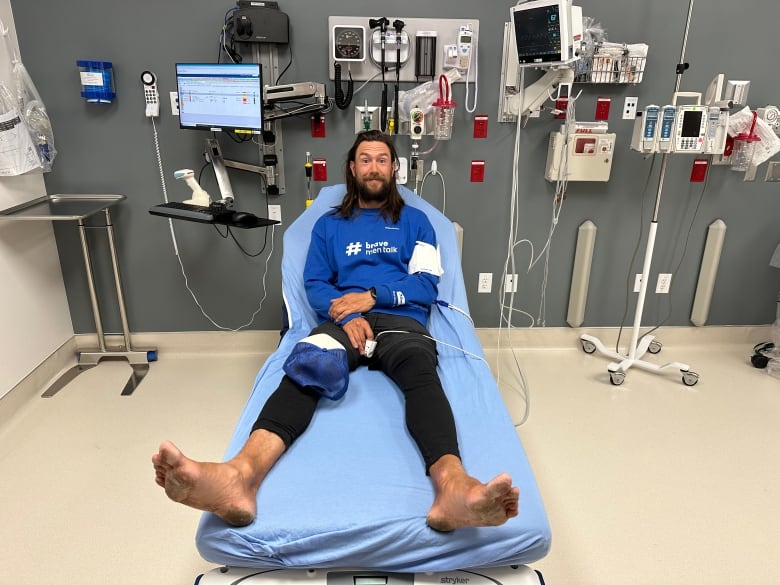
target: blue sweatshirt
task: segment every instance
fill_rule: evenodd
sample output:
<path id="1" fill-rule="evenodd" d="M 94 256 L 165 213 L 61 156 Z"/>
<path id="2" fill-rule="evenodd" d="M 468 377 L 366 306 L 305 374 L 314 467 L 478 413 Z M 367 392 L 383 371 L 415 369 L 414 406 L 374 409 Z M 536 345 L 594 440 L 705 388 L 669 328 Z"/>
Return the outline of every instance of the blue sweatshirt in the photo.
<path id="1" fill-rule="evenodd" d="M 350 292 L 364 292 L 374 287 L 376 291 L 376 304 L 372 311 L 412 317 L 426 326 L 429 309 L 437 295 L 438 277 L 427 273 L 408 274 L 408 265 L 417 241 L 436 246 L 435 232 L 427 217 L 418 209 L 405 205 L 402 209 L 399 221 L 395 224 L 384 218 L 379 209 L 361 209 L 348 219 L 329 212 L 320 217 L 314 226 L 303 275 L 308 301 L 322 322 L 330 320 L 328 313 L 330 301 Z M 361 315 L 356 313 L 344 318 L 341 325 Z"/>

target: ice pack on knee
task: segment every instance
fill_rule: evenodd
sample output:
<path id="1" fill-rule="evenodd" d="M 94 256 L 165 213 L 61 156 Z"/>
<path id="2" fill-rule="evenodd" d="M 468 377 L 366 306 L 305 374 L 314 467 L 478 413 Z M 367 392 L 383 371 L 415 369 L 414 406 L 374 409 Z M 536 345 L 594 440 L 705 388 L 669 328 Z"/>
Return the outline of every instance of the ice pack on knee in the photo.
<path id="1" fill-rule="evenodd" d="M 324 334 L 318 334 L 301 339 L 293 348 L 283 366 L 284 372 L 295 382 L 301 386 L 310 388 L 326 398 L 333 400 L 338 400 L 344 395 L 348 387 L 349 379 L 349 368 L 346 349 L 331 336 Z"/>

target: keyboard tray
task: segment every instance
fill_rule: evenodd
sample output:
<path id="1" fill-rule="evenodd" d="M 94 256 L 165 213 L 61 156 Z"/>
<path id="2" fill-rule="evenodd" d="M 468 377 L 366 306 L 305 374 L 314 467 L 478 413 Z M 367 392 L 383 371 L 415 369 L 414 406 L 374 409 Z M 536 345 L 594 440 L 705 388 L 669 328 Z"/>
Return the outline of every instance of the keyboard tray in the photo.
<path id="1" fill-rule="evenodd" d="M 265 227 L 280 223 L 277 221 L 250 215 L 239 222 L 233 221 L 233 212 L 214 215 L 206 206 L 200 206 L 184 204 L 176 202 L 168 202 L 170 203 L 157 205 L 149 209 L 150 214 L 169 218 L 196 222 L 230 226 L 244 229 L 248 229 L 260 227 Z"/>

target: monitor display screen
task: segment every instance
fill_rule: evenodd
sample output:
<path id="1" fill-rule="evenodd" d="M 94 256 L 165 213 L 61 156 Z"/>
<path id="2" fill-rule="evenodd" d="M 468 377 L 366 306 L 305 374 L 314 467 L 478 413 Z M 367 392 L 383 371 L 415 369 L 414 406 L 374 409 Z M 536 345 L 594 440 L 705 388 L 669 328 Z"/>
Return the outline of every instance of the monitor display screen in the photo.
<path id="1" fill-rule="evenodd" d="M 257 134 L 262 132 L 263 122 L 263 92 L 262 73 L 260 65 L 252 63 L 240 64 L 176 64 L 176 73 L 180 128 L 199 129 L 214 131 L 231 131 Z"/>
<path id="2" fill-rule="evenodd" d="M 545 1 L 530 1 L 516 6 L 511 9 L 516 48 L 520 65 L 525 65 L 562 63 L 568 61 L 570 44 L 568 37 L 568 17 L 565 1 L 555 0 Z"/>
<path id="3" fill-rule="evenodd" d="M 685 111 L 682 120 L 681 137 L 700 137 L 701 125 L 703 113 L 702 111 Z"/>

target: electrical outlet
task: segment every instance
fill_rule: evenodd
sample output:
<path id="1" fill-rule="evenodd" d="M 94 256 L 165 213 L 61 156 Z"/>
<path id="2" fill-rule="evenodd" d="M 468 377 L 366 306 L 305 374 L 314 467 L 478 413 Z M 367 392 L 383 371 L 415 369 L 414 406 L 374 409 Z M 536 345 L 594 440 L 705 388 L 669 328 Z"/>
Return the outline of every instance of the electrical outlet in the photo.
<path id="1" fill-rule="evenodd" d="M 179 115 L 179 107 L 178 96 L 177 92 L 169 92 L 171 111 L 172 115 L 177 116 Z"/>
<path id="2" fill-rule="evenodd" d="M 672 274 L 668 273 L 659 273 L 657 283 L 656 289 L 656 293 L 666 294 L 669 293 L 671 284 Z"/>
<path id="3" fill-rule="evenodd" d="M 623 113 L 622 118 L 628 120 L 632 120 L 636 118 L 637 109 L 638 105 L 638 97 L 626 97 L 624 103 Z"/>
<path id="4" fill-rule="evenodd" d="M 635 275 L 635 279 L 633 292 L 638 293 L 640 290 L 642 279 L 642 275 L 643 274 L 639 273 Z"/>
<path id="5" fill-rule="evenodd" d="M 281 205 L 268 205 L 268 219 L 280 222 L 280 226 L 282 221 Z"/>
<path id="6" fill-rule="evenodd" d="M 479 273 L 478 289 L 477 293 L 490 293 L 492 290 L 492 283 L 493 273 Z"/>
<path id="7" fill-rule="evenodd" d="M 626 97 L 624 103 L 623 113 L 622 118 L 628 120 L 632 120 L 636 118 L 638 103 L 638 97 Z"/>
<path id="8" fill-rule="evenodd" d="M 517 292 L 517 286 L 518 274 L 507 274 L 505 277 L 505 281 L 504 292 L 509 293 Z"/>

